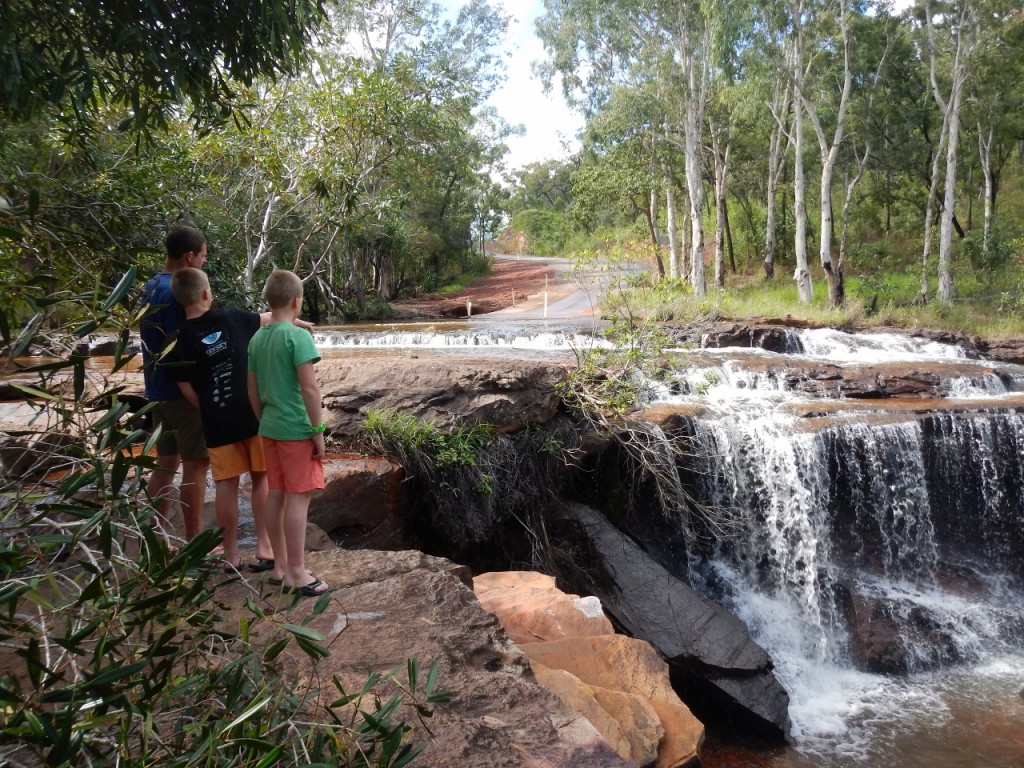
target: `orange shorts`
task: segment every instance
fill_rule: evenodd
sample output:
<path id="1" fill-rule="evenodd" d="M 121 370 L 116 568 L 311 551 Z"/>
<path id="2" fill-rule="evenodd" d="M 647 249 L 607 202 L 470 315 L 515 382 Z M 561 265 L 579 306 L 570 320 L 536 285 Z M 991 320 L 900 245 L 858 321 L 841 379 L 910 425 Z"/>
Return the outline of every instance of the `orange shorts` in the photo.
<path id="1" fill-rule="evenodd" d="M 266 465 L 262 440 L 258 435 L 250 438 L 223 446 L 208 448 L 211 468 L 214 481 L 218 481 L 238 477 L 247 472 L 266 472 Z"/>
<path id="2" fill-rule="evenodd" d="M 263 445 L 268 477 L 268 485 L 270 489 L 283 489 L 288 493 L 303 493 L 324 488 L 325 484 L 323 467 L 321 458 L 313 456 L 314 446 L 312 439 L 289 441 L 281 441 L 263 437 Z"/>

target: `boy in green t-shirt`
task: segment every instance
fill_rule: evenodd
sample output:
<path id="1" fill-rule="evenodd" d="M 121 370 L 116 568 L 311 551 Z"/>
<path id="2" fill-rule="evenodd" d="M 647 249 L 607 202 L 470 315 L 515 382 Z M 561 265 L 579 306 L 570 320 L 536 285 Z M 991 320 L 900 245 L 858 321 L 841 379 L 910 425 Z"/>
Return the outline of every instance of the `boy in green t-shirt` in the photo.
<path id="1" fill-rule="evenodd" d="M 307 514 L 312 491 L 324 488 L 323 458 L 325 449 L 320 393 L 313 366 L 320 358 L 311 336 L 292 324 L 300 313 L 303 294 L 302 282 L 293 272 L 275 269 L 266 280 L 263 295 L 270 308 L 270 321 L 256 332 L 248 346 L 248 396 L 253 411 L 260 421 L 259 433 L 262 438 L 269 485 L 267 508 L 268 531 L 274 553 L 274 567 L 270 575 L 271 583 L 281 583 L 291 592 L 306 596 L 317 596 L 331 591 L 328 585 L 305 569 L 304 557 Z"/>

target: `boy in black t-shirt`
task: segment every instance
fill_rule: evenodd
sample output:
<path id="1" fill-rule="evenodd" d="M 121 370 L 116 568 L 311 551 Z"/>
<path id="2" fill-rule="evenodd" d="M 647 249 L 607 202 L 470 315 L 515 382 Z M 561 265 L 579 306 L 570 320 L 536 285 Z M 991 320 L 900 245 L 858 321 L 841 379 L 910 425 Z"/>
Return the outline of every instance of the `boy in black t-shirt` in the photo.
<path id="1" fill-rule="evenodd" d="M 231 572 L 241 567 L 237 537 L 239 480 L 242 474 L 249 472 L 252 486 L 251 503 L 257 538 L 255 562 L 248 565 L 251 571 L 270 571 L 274 566 L 274 557 L 266 524 L 267 478 L 258 421 L 252 411 L 247 394 L 247 347 L 252 336 L 269 317 L 230 306 L 212 308 L 212 294 L 206 274 L 198 269 L 185 268 L 174 272 L 171 287 L 174 297 L 185 309 L 186 320 L 181 324 L 171 358 L 176 363 L 167 369 L 171 378 L 176 380 L 185 398 L 200 410 L 215 486 L 215 508 L 218 526 L 222 526 L 225 572 Z M 311 329 L 311 324 L 297 321 L 297 325 Z"/>

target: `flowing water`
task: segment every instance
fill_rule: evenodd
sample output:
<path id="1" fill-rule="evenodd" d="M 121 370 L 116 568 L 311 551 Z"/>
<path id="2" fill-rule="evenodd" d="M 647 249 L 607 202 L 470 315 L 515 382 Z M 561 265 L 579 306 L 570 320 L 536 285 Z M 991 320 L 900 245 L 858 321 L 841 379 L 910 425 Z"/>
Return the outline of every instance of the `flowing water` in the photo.
<path id="1" fill-rule="evenodd" d="M 710 738 L 703 755 L 706 767 L 771 766 L 775 768 L 897 766 L 1024 768 L 1024 605 L 1019 577 L 1007 571 L 1011 549 L 1000 532 L 1024 523 L 1024 367 L 972 360 L 955 346 L 893 334 L 852 335 L 830 330 L 795 331 L 786 355 L 747 349 L 692 349 L 675 377 L 649 385 L 651 409 L 686 413 L 704 458 L 698 486 L 704 502 L 725 516 L 728 534 L 710 557 L 691 557 L 692 581 L 734 609 L 773 658 L 777 674 L 791 696 L 792 745 L 786 748 L 740 747 Z M 587 331 L 569 325 L 452 323 L 427 326 L 370 327 L 326 332 L 317 342 L 332 354 L 369 348 L 445 354 L 559 355 L 594 344 Z M 783 367 L 872 366 L 882 375 L 899 376 L 911 368 L 936 378 L 942 397 L 929 399 L 841 400 L 811 396 L 794 389 Z M 902 669 L 897 675 L 867 672 L 851 658 L 848 618 L 850 597 L 886 608 L 886 619 L 901 633 Z M 950 504 L 980 529 L 962 537 L 950 522 Z M 839 547 L 838 519 L 850 529 Z"/>
<path id="2" fill-rule="evenodd" d="M 691 558 L 692 581 L 730 606 L 772 656 L 778 678 L 791 694 L 792 747 L 778 750 L 744 749 L 710 740 L 704 755 L 706 766 L 844 767 L 870 765 L 1018 768 L 1024 765 L 1024 598 L 1021 591 L 1020 532 L 1024 519 L 1024 368 L 970 360 L 956 347 L 889 334 L 853 336 L 829 330 L 799 333 L 796 357 L 741 350 L 705 350 L 697 367 L 679 371 L 678 381 L 652 389 L 652 403 L 689 412 L 702 458 L 698 483 L 703 501 L 726 522 L 727 534 L 713 551 Z M 948 399 L 858 402 L 818 400 L 790 389 L 776 367 L 793 361 L 889 365 L 893 370 L 924 367 L 942 378 Z M 882 608 L 904 651 L 899 674 L 868 673 L 853 660 L 849 617 L 851 597 Z"/>
<path id="3" fill-rule="evenodd" d="M 648 385 L 651 411 L 686 413 L 697 452 L 694 486 L 707 507 L 722 517 L 725 533 L 711 552 L 694 544 L 689 563 L 693 584 L 723 602 L 747 623 L 755 639 L 771 653 L 777 676 L 791 695 L 791 746 L 774 748 L 738 746 L 710 737 L 703 754 L 706 767 L 849 768 L 878 765 L 941 768 L 1024 768 L 1024 565 L 1019 560 L 1024 522 L 1024 367 L 974 360 L 958 347 L 894 334 L 856 334 L 816 330 L 793 332 L 787 355 L 740 348 L 690 350 L 673 378 Z M 573 323 L 471 322 L 366 326 L 319 331 L 316 341 L 326 356 L 377 353 L 572 357 L 572 352 L 597 343 L 588 330 Z M 810 369 L 827 364 L 850 368 L 871 365 L 880 376 L 898 376 L 912 368 L 939 379 L 940 398 L 841 399 L 802 392 L 785 368 Z M 894 670 L 867 672 L 852 643 L 851 606 L 880 607 L 901 651 Z"/>

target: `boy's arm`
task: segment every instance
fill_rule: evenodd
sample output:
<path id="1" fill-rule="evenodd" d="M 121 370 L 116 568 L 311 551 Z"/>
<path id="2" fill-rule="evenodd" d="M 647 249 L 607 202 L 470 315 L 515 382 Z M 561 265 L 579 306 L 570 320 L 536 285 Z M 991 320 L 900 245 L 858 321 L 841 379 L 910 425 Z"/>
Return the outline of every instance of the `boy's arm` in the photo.
<path id="1" fill-rule="evenodd" d="M 178 381 L 177 384 L 184 398 L 197 409 L 200 408 L 200 404 L 197 393 L 191 383 L 184 381 Z"/>
<path id="2" fill-rule="evenodd" d="M 315 327 L 313 323 L 296 318 L 293 322 L 295 326 L 306 330 L 312 334 L 314 327 Z M 271 322 L 272 314 L 270 311 L 259 314 L 260 322 L 260 326 L 265 325 Z"/>
<path id="3" fill-rule="evenodd" d="M 315 428 L 322 423 L 321 397 L 319 387 L 315 377 L 314 365 L 312 361 L 307 361 L 297 367 L 296 371 L 301 390 L 302 396 L 311 425 Z M 315 448 L 314 457 L 323 457 L 325 453 L 324 435 L 322 431 L 316 431 L 312 436 Z"/>
<path id="4" fill-rule="evenodd" d="M 252 410 L 258 421 L 262 416 L 262 403 L 259 396 L 257 377 L 255 371 L 248 371 L 247 376 L 247 396 Z"/>

